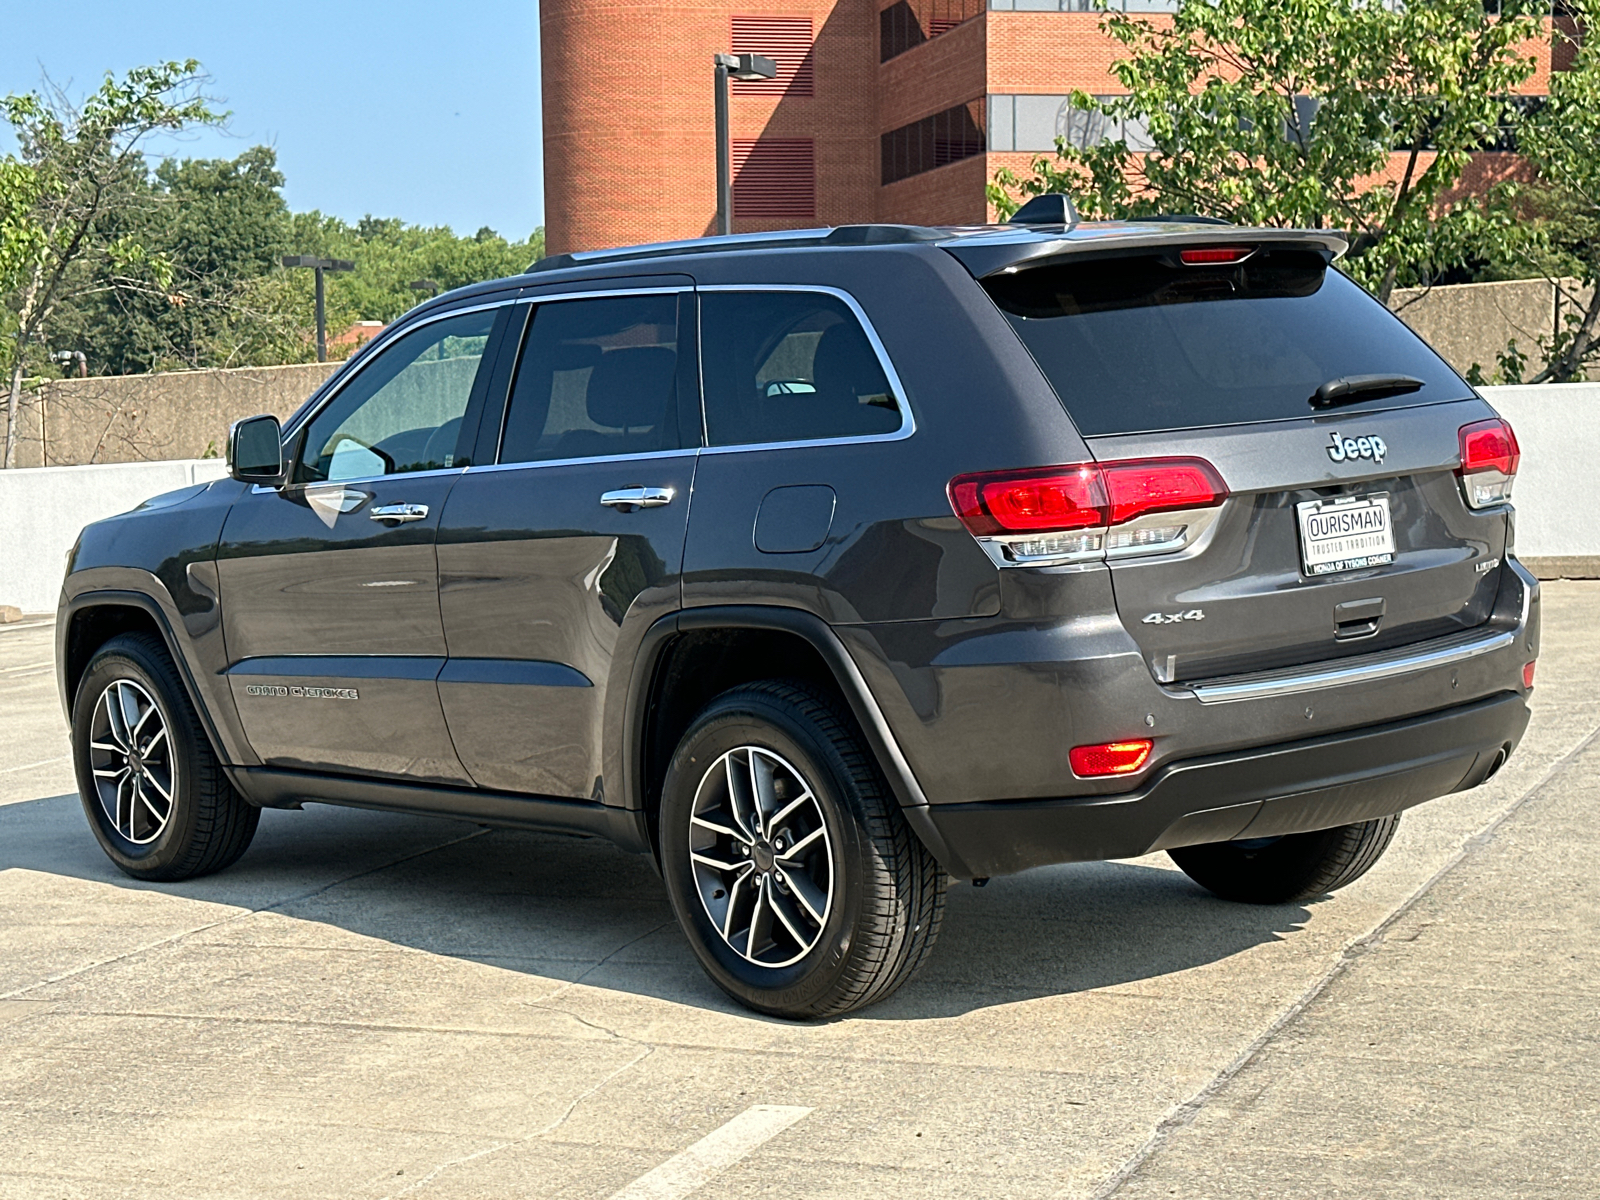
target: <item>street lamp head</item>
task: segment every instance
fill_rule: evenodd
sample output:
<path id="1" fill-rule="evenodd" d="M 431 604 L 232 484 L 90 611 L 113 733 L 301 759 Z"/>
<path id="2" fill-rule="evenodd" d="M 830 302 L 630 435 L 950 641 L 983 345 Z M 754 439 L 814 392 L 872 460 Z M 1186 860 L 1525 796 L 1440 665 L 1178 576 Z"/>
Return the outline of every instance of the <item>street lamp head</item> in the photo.
<path id="1" fill-rule="evenodd" d="M 437 282 L 430 279 L 418 279 L 407 284 L 408 289 L 419 291 L 426 291 L 435 296 L 441 288 Z"/>
<path id="2" fill-rule="evenodd" d="M 714 65 L 727 69 L 730 78 L 743 81 L 769 80 L 775 78 L 777 71 L 776 63 L 771 58 L 753 54 L 731 54 L 719 53 L 714 55 Z"/>
<path id="3" fill-rule="evenodd" d="M 328 259 L 310 255 L 291 255 L 282 257 L 281 262 L 284 268 L 310 268 L 337 272 L 352 271 L 355 265 L 353 261 Z"/>

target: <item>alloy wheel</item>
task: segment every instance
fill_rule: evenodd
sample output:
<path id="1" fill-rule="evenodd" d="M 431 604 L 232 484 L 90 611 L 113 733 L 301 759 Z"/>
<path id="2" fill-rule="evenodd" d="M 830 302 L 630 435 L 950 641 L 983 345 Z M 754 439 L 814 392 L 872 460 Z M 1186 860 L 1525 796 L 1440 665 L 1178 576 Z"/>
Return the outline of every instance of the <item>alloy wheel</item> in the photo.
<path id="1" fill-rule="evenodd" d="M 724 753 L 702 776 L 691 811 L 689 847 L 693 876 L 706 913 L 726 944 L 743 959 L 761 967 L 784 967 L 799 961 L 818 944 L 833 906 L 835 870 L 825 815 L 814 790 L 794 766 L 769 749 L 745 745 Z"/>
<path id="2" fill-rule="evenodd" d="M 90 728 L 90 764 L 100 805 L 120 837 L 140 846 L 157 840 L 172 818 L 177 785 L 177 771 L 170 735 L 163 715 L 150 693 L 134 680 L 116 679 L 105 688 L 96 704 Z"/>

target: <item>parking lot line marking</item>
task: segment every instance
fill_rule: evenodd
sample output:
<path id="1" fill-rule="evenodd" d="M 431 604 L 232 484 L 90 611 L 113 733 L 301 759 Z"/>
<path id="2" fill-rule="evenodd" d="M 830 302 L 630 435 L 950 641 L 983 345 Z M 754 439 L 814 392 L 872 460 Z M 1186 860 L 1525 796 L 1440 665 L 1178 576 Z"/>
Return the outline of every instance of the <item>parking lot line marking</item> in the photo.
<path id="1" fill-rule="evenodd" d="M 68 755 L 62 755 L 57 757 L 26 764 L 4 768 L 0 768 L 0 775 L 28 770 L 35 768 L 67 761 L 71 757 Z"/>
<path id="2" fill-rule="evenodd" d="M 811 1113 L 811 1107 L 758 1105 L 748 1109 L 694 1144 L 670 1158 L 614 1195 L 610 1200 L 680 1200 L 720 1173 Z"/>

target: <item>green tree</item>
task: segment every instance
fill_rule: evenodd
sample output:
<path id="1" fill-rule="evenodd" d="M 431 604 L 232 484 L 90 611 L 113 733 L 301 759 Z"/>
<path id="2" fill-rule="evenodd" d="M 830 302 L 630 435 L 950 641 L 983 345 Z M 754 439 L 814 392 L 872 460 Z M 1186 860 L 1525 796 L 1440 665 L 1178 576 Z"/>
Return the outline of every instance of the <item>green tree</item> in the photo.
<path id="1" fill-rule="evenodd" d="M 1518 257 L 1559 281 L 1562 276 L 1577 275 L 1587 293 L 1567 296 L 1568 322 L 1542 350 L 1548 364 L 1528 379 L 1530 383 L 1559 382 L 1583 378 L 1587 365 L 1600 359 L 1600 35 L 1600 0 L 1569 0 L 1578 30 L 1587 29 L 1588 37 L 1578 37 L 1570 70 L 1552 73 L 1549 98 L 1520 130 L 1519 149 L 1537 171 L 1536 183 L 1508 186 L 1509 199 L 1532 219 L 1521 227 L 1526 233 Z"/>
<path id="2" fill-rule="evenodd" d="M 171 279 L 166 289 L 123 289 L 102 285 L 74 303 L 64 304 L 57 323 L 57 334 L 88 354 L 96 372 L 117 373 L 233 364 L 234 358 L 250 356 L 251 342 L 270 343 L 273 339 L 260 323 L 272 319 L 251 303 L 251 282 L 275 269 L 289 229 L 289 214 L 280 192 L 284 181 L 272 149 L 258 145 L 232 160 L 164 160 L 145 181 L 147 202 L 117 215 L 119 233 L 134 239 L 171 267 Z M 255 333 L 241 341 L 234 331 Z"/>
<path id="3" fill-rule="evenodd" d="M 1060 139 L 1055 157 L 1035 160 L 1031 179 L 1002 170 L 989 189 L 992 203 L 1009 214 L 1022 196 L 1061 191 L 1073 194 L 1086 216 L 1120 218 L 1187 211 L 1243 224 L 1342 228 L 1355 236 L 1347 269 L 1385 300 L 1396 283 L 1421 282 L 1464 259 L 1484 238 L 1506 228 L 1474 204 L 1451 197 L 1473 155 L 1517 116 L 1510 97 L 1535 68 L 1525 44 L 1541 34 L 1549 0 L 1505 0 L 1497 16 L 1480 0 L 1426 0 L 1397 4 L 1344 0 L 1209 0 L 1183 4 L 1170 22 L 1108 12 L 1102 27 L 1130 52 L 1113 67 L 1127 95 L 1101 100 L 1078 91 L 1071 99 L 1085 128 L 1134 128 L 1135 137 L 1075 145 Z"/>
<path id="4" fill-rule="evenodd" d="M 141 145 L 156 131 L 173 131 L 222 120 L 200 93 L 199 63 L 192 60 L 136 68 L 121 79 L 110 77 L 78 107 L 61 93 L 9 95 L 0 104 L 18 139 L 18 155 L 8 156 L 0 176 L 0 257 L 7 324 L 7 428 L 2 467 L 14 465 L 20 402 L 31 354 L 41 348 L 53 316 L 64 299 L 99 288 L 158 289 L 170 284 L 171 268 L 134 238 L 114 231 L 119 215 L 146 202 Z"/>

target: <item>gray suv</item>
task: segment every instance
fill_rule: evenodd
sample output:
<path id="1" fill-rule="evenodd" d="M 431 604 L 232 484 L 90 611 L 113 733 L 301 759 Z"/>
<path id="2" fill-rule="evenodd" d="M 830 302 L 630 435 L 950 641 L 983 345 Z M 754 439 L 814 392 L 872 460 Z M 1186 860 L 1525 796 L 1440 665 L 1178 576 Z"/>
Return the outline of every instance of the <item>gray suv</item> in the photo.
<path id="1" fill-rule="evenodd" d="M 58 624 L 60 682 L 89 826 L 118 867 L 139 879 L 176 880 L 229 866 L 249 845 L 261 809 L 325 802 L 596 836 L 654 858 L 692 949 L 715 983 L 746 1006 L 792 1018 L 836 1015 L 888 997 L 931 953 L 948 886 L 1049 864 L 1166 852 L 1216 896 L 1267 905 L 1305 899 L 1350 883 L 1383 854 L 1404 808 L 1482 783 L 1503 764 L 1525 730 L 1538 636 L 1538 584 L 1511 554 L 1517 446 L 1510 427 L 1426 345 L 1333 265 L 1347 245 L 1339 234 L 1172 221 L 1078 224 L 1059 205 L 1043 222 L 967 228 L 861 226 L 721 238 L 544 259 L 524 275 L 439 296 L 385 330 L 290 418 L 241 421 L 230 438 L 231 478 L 169 494 L 84 530 L 68 566 Z"/>

